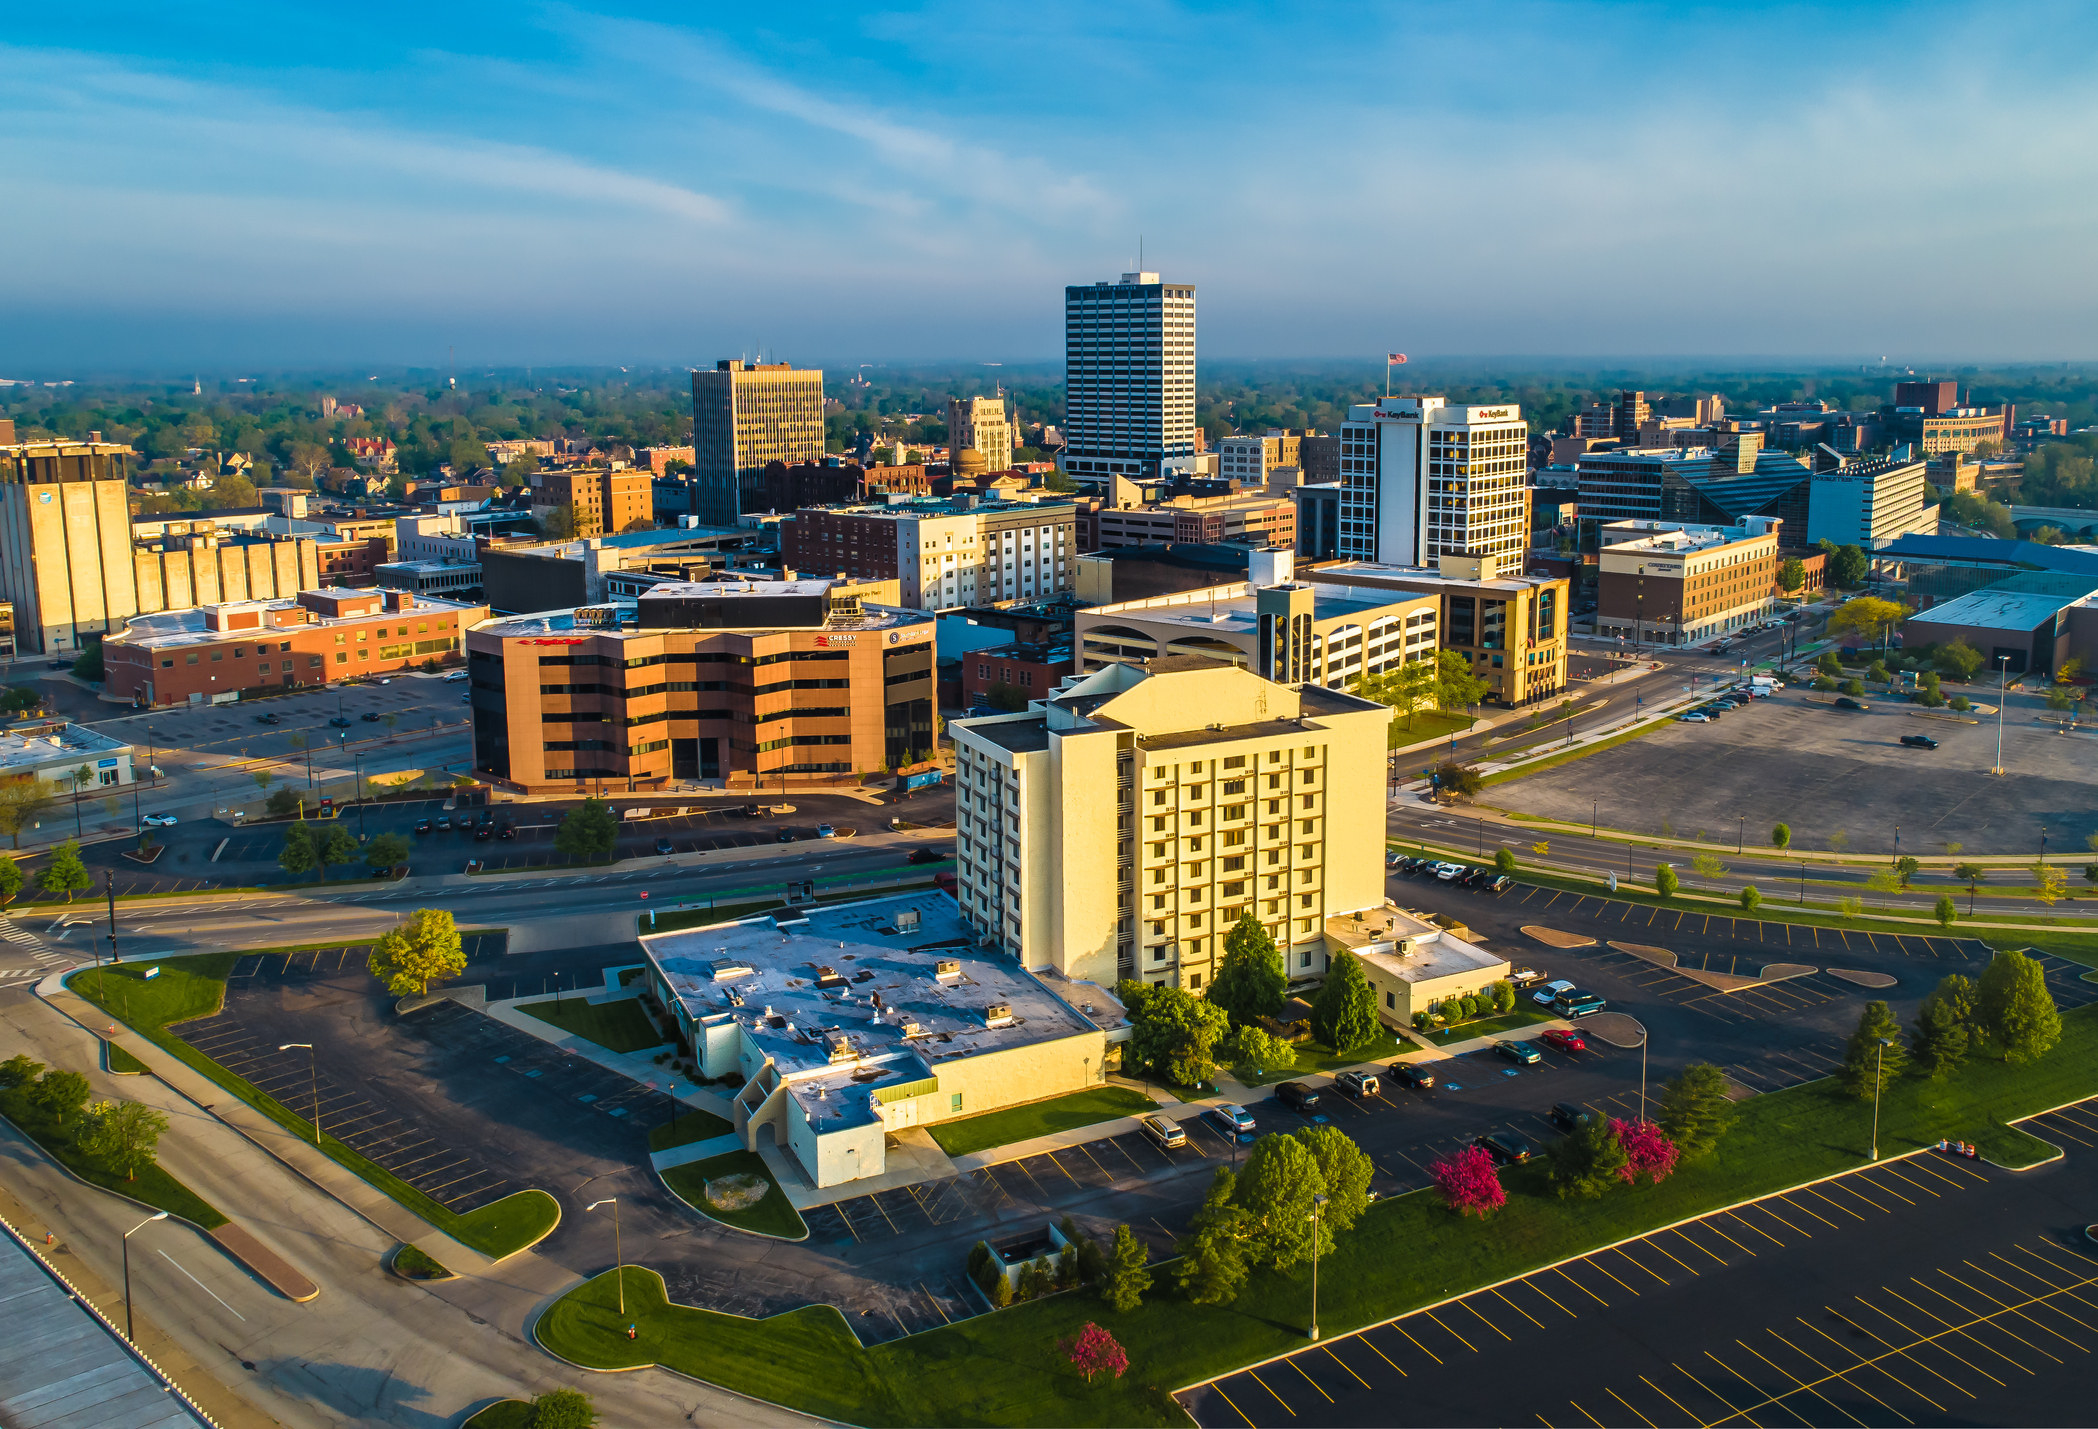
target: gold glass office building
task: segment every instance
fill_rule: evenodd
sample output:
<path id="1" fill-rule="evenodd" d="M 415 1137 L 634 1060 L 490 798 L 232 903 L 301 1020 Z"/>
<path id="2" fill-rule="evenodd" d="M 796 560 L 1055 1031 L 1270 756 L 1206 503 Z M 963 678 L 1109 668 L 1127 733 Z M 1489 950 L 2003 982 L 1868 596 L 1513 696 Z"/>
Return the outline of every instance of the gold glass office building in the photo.
<path id="1" fill-rule="evenodd" d="M 694 460 L 691 513 L 708 526 L 733 527 L 741 513 L 762 508 L 755 505 L 766 464 L 776 461 L 792 465 L 820 461 L 825 449 L 823 372 L 819 369 L 795 369 L 789 364 L 746 363 L 739 360 L 721 360 L 713 371 L 693 372 Z"/>

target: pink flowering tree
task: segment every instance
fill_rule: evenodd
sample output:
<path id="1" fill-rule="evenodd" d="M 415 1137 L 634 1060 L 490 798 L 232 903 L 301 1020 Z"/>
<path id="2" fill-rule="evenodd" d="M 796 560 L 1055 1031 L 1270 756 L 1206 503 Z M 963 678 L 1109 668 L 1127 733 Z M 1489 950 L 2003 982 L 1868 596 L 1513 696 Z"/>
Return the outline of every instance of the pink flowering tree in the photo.
<path id="1" fill-rule="evenodd" d="M 1430 1172 L 1450 1208 L 1462 1214 L 1476 1214 L 1482 1218 L 1505 1204 L 1506 1194 L 1499 1180 L 1497 1168 L 1488 1152 L 1483 1147 L 1471 1146 L 1431 1165 Z"/>
<path id="2" fill-rule="evenodd" d="M 1066 1341 L 1059 1342 L 1059 1347 L 1069 1360 L 1091 1383 L 1098 1373 L 1106 1372 L 1118 1380 L 1129 1367 L 1126 1353 L 1110 1333 L 1093 1322 L 1087 1322 L 1078 1333 Z"/>
<path id="3" fill-rule="evenodd" d="M 1679 1155 L 1678 1147 L 1658 1125 L 1651 1121 L 1630 1122 L 1613 1118 L 1610 1124 L 1626 1153 L 1627 1161 L 1621 1173 L 1628 1183 L 1637 1184 L 1643 1176 L 1652 1185 L 1667 1178 L 1675 1168 Z"/>

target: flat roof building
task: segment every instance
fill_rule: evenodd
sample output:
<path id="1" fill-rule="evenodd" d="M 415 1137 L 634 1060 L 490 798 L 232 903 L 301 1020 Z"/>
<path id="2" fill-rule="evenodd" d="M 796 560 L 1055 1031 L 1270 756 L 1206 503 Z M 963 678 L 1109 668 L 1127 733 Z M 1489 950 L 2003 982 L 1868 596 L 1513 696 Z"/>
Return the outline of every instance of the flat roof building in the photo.
<path id="1" fill-rule="evenodd" d="M 1396 1030 L 1409 1028 L 1416 1013 L 1427 1012 L 1446 1000 L 1474 994 L 1511 973 L 1510 962 L 1386 901 L 1383 905 L 1328 918 L 1325 929 L 1329 942 L 1357 957 L 1375 996 L 1379 1020 Z"/>
<path id="2" fill-rule="evenodd" d="M 1343 558 L 1413 566 L 1430 564 L 1443 554 L 1520 556 L 1528 545 L 1527 428 L 1518 405 L 1451 405 L 1443 397 L 1392 397 L 1351 407 L 1341 431 L 1339 550 Z"/>
<path id="3" fill-rule="evenodd" d="M 966 496 L 957 498 L 891 498 L 888 502 L 804 510 L 783 525 L 782 554 L 785 563 L 805 570 L 898 581 L 903 606 L 932 611 L 1004 601 L 1038 599 L 1072 587 L 1077 546 L 1077 507 L 1071 500 L 982 501 Z"/>
<path id="4" fill-rule="evenodd" d="M 1099 478 L 1114 475 L 1151 478 L 1191 468 L 1199 446 L 1195 415 L 1195 287 L 1164 282 L 1156 272 L 1128 272 L 1115 281 L 1066 287 L 1066 415 L 1058 466 L 1073 476 Z"/>
<path id="5" fill-rule="evenodd" d="M 1732 526 L 1704 526 L 1662 521 L 1627 521 L 1602 525 L 1599 536 L 1597 634 L 1645 644 L 1688 645 L 1764 620 L 1776 608 L 1780 521 L 1769 517 L 1749 517 Z"/>
<path id="6" fill-rule="evenodd" d="M 732 527 L 742 513 L 764 509 L 754 502 L 766 464 L 777 461 L 790 465 L 819 461 L 825 449 L 823 372 L 819 369 L 795 369 L 789 364 L 721 360 L 713 370 L 692 373 L 694 435 L 689 514 L 709 526 Z"/>

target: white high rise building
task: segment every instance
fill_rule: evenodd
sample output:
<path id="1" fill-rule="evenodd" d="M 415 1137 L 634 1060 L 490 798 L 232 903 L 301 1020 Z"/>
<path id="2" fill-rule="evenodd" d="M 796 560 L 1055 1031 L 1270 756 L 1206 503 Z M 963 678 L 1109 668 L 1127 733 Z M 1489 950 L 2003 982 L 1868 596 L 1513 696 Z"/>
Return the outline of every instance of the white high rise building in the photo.
<path id="1" fill-rule="evenodd" d="M 1066 417 L 1060 467 L 1070 475 L 1152 477 L 1192 468 L 1195 451 L 1195 288 L 1163 283 L 1156 272 L 1123 273 L 1118 281 L 1066 287 Z"/>
<path id="2" fill-rule="evenodd" d="M 1341 558 L 1412 567 L 1433 566 L 1443 554 L 1521 557 L 1528 544 L 1527 429 L 1517 405 L 1453 406 L 1440 397 L 1390 397 L 1352 407 L 1341 431 L 1339 550 Z"/>

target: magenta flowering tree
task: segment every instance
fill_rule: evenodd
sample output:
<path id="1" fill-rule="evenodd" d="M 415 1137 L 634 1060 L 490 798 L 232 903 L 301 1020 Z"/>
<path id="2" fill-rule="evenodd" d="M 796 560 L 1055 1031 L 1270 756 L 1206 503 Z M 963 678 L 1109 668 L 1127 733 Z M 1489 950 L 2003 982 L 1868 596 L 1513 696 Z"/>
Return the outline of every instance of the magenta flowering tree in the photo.
<path id="1" fill-rule="evenodd" d="M 1126 1353 L 1110 1333 L 1090 1320 L 1070 1340 L 1059 1342 L 1059 1347 L 1071 1363 L 1082 1372 L 1090 1384 L 1098 1373 L 1106 1372 L 1118 1380 L 1129 1367 Z"/>
<path id="2" fill-rule="evenodd" d="M 1621 1173 L 1627 1183 L 1636 1184 L 1644 1176 L 1651 1185 L 1667 1178 L 1675 1168 L 1680 1152 L 1674 1141 L 1654 1122 L 1645 1120 L 1633 1122 L 1613 1118 L 1610 1124 L 1626 1153 L 1627 1161 Z"/>
<path id="3" fill-rule="evenodd" d="M 1475 1214 L 1483 1218 L 1506 1203 L 1506 1194 L 1499 1180 L 1497 1168 L 1488 1152 L 1483 1147 L 1471 1146 L 1431 1165 L 1430 1172 L 1450 1208 L 1462 1214 Z"/>

